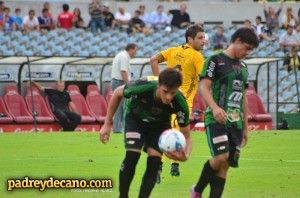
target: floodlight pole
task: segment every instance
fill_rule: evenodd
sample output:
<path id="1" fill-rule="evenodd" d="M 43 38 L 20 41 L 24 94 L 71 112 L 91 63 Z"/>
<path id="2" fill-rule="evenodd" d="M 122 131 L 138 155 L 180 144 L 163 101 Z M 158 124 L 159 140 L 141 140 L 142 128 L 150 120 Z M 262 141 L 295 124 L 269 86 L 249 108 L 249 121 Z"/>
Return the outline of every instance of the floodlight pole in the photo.
<path id="1" fill-rule="evenodd" d="M 28 74 L 29 78 L 29 83 L 30 91 L 32 106 L 32 111 L 34 122 L 34 127 L 36 133 L 37 131 L 37 124 L 36 117 L 37 115 L 35 111 L 34 100 L 32 87 L 31 72 L 30 65 L 29 56 L 27 56 L 27 61 L 29 76 Z"/>

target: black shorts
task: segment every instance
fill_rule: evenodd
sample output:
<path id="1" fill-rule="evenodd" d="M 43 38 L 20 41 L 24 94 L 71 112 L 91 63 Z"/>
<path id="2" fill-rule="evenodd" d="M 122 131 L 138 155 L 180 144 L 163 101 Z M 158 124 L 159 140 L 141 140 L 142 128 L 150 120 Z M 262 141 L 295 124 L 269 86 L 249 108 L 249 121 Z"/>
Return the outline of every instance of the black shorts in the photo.
<path id="1" fill-rule="evenodd" d="M 231 167 L 238 167 L 238 161 L 240 154 L 240 145 L 242 141 L 243 133 L 242 129 L 231 128 L 224 125 L 218 124 L 211 124 L 207 126 L 206 127 L 206 133 L 208 142 L 212 156 L 215 157 L 222 154 L 229 153 L 229 163 Z"/>
<path id="2" fill-rule="evenodd" d="M 147 148 L 149 147 L 154 149 L 161 153 L 162 153 L 159 148 L 158 143 L 159 138 L 163 131 L 167 129 L 170 129 L 171 127 L 170 123 L 147 123 L 142 121 L 138 118 L 133 115 L 126 115 L 125 122 L 125 132 L 124 137 L 125 145 L 126 149 L 136 149 L 140 150 L 143 148 L 144 151 L 147 152 Z"/>

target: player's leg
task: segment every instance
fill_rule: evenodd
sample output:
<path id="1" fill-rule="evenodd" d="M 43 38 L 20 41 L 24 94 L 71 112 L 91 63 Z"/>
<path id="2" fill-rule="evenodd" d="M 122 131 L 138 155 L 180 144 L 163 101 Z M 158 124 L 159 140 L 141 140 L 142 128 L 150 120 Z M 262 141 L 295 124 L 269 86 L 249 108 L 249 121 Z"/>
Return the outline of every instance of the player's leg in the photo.
<path id="1" fill-rule="evenodd" d="M 130 186 L 131 183 L 135 173 L 136 166 L 140 157 L 140 155 L 141 149 L 144 143 L 144 134 L 140 131 L 139 126 L 140 126 L 138 122 L 128 116 L 126 117 L 125 134 L 125 140 L 126 154 L 124 159 L 121 165 L 119 173 L 119 186 L 120 198 L 128 198 L 128 194 Z"/>
<path id="2" fill-rule="evenodd" d="M 161 152 L 159 148 L 158 143 L 159 137 L 162 132 L 169 127 L 164 128 L 160 127 L 160 129 L 156 128 L 148 129 L 145 133 L 145 147 L 143 148 L 147 149 L 148 156 L 147 161 L 147 166 L 144 174 L 142 183 L 140 189 L 139 198 L 146 198 L 150 197 L 151 192 L 155 186 L 157 173 L 161 164 Z"/>
<path id="3" fill-rule="evenodd" d="M 217 124 L 212 124 L 206 127 L 206 131 L 208 143 L 213 157 L 204 164 L 200 177 L 195 187 L 191 189 L 191 197 L 201 197 L 201 194 L 204 190 L 209 183 L 211 187 L 211 197 L 220 197 L 222 193 L 224 188 L 226 175 L 229 165 L 228 161 L 229 155 L 229 146 L 226 126 Z"/>

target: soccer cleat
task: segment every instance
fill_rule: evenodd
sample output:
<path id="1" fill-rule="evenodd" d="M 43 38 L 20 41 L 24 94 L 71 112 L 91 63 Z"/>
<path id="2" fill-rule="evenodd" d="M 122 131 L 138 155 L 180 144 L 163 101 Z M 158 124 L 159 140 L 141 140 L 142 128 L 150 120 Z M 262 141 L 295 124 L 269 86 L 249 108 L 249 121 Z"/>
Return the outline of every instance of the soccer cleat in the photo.
<path id="1" fill-rule="evenodd" d="M 176 177 L 180 176 L 179 167 L 179 163 L 172 163 L 171 168 L 170 174 L 173 176 L 178 176 Z"/>
<path id="2" fill-rule="evenodd" d="M 161 164 L 157 173 L 156 183 L 159 184 L 161 183 L 161 178 L 162 168 L 162 164 Z"/>
<path id="3" fill-rule="evenodd" d="M 201 198 L 201 193 L 195 191 L 194 189 L 195 185 L 194 184 L 191 188 L 190 193 L 190 198 Z"/>

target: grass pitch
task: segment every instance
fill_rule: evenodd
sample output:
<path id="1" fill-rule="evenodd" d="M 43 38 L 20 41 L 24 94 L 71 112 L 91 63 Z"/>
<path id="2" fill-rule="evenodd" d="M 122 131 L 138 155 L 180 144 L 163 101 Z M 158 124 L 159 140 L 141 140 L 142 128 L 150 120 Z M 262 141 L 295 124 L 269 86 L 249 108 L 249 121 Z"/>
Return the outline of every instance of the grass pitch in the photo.
<path id="1" fill-rule="evenodd" d="M 119 168 L 125 154 L 122 134 L 112 134 L 110 141 L 106 146 L 100 143 L 98 133 L 13 133 L 7 134 L 3 133 L 0 137 L 0 197 L 96 197 L 113 198 L 118 197 L 118 176 Z M 247 147 L 242 150 L 239 169 L 230 168 L 223 196 L 225 198 L 259 198 L 263 197 L 270 198 L 291 198 L 300 197 L 300 131 L 266 131 L 262 132 L 251 132 Z M 181 177 L 173 177 L 169 174 L 170 164 L 169 160 L 164 164 L 161 184 L 156 185 L 150 196 L 154 198 L 189 198 L 189 189 L 198 179 L 204 163 L 210 158 L 205 133 L 193 133 L 193 150 L 190 159 L 186 162 L 180 164 Z M 46 179 L 52 176 L 56 179 L 112 179 L 114 187 L 108 191 L 103 190 L 98 192 L 87 191 L 83 189 L 46 189 L 43 193 L 36 189 L 15 189 L 9 192 L 7 190 L 7 179 L 23 179 L 26 175 L 31 179 Z M 145 169 L 146 155 L 142 153 L 130 191 L 130 197 L 137 197 L 142 177 Z M 208 197 L 209 186 L 204 193 L 204 197 Z"/>

